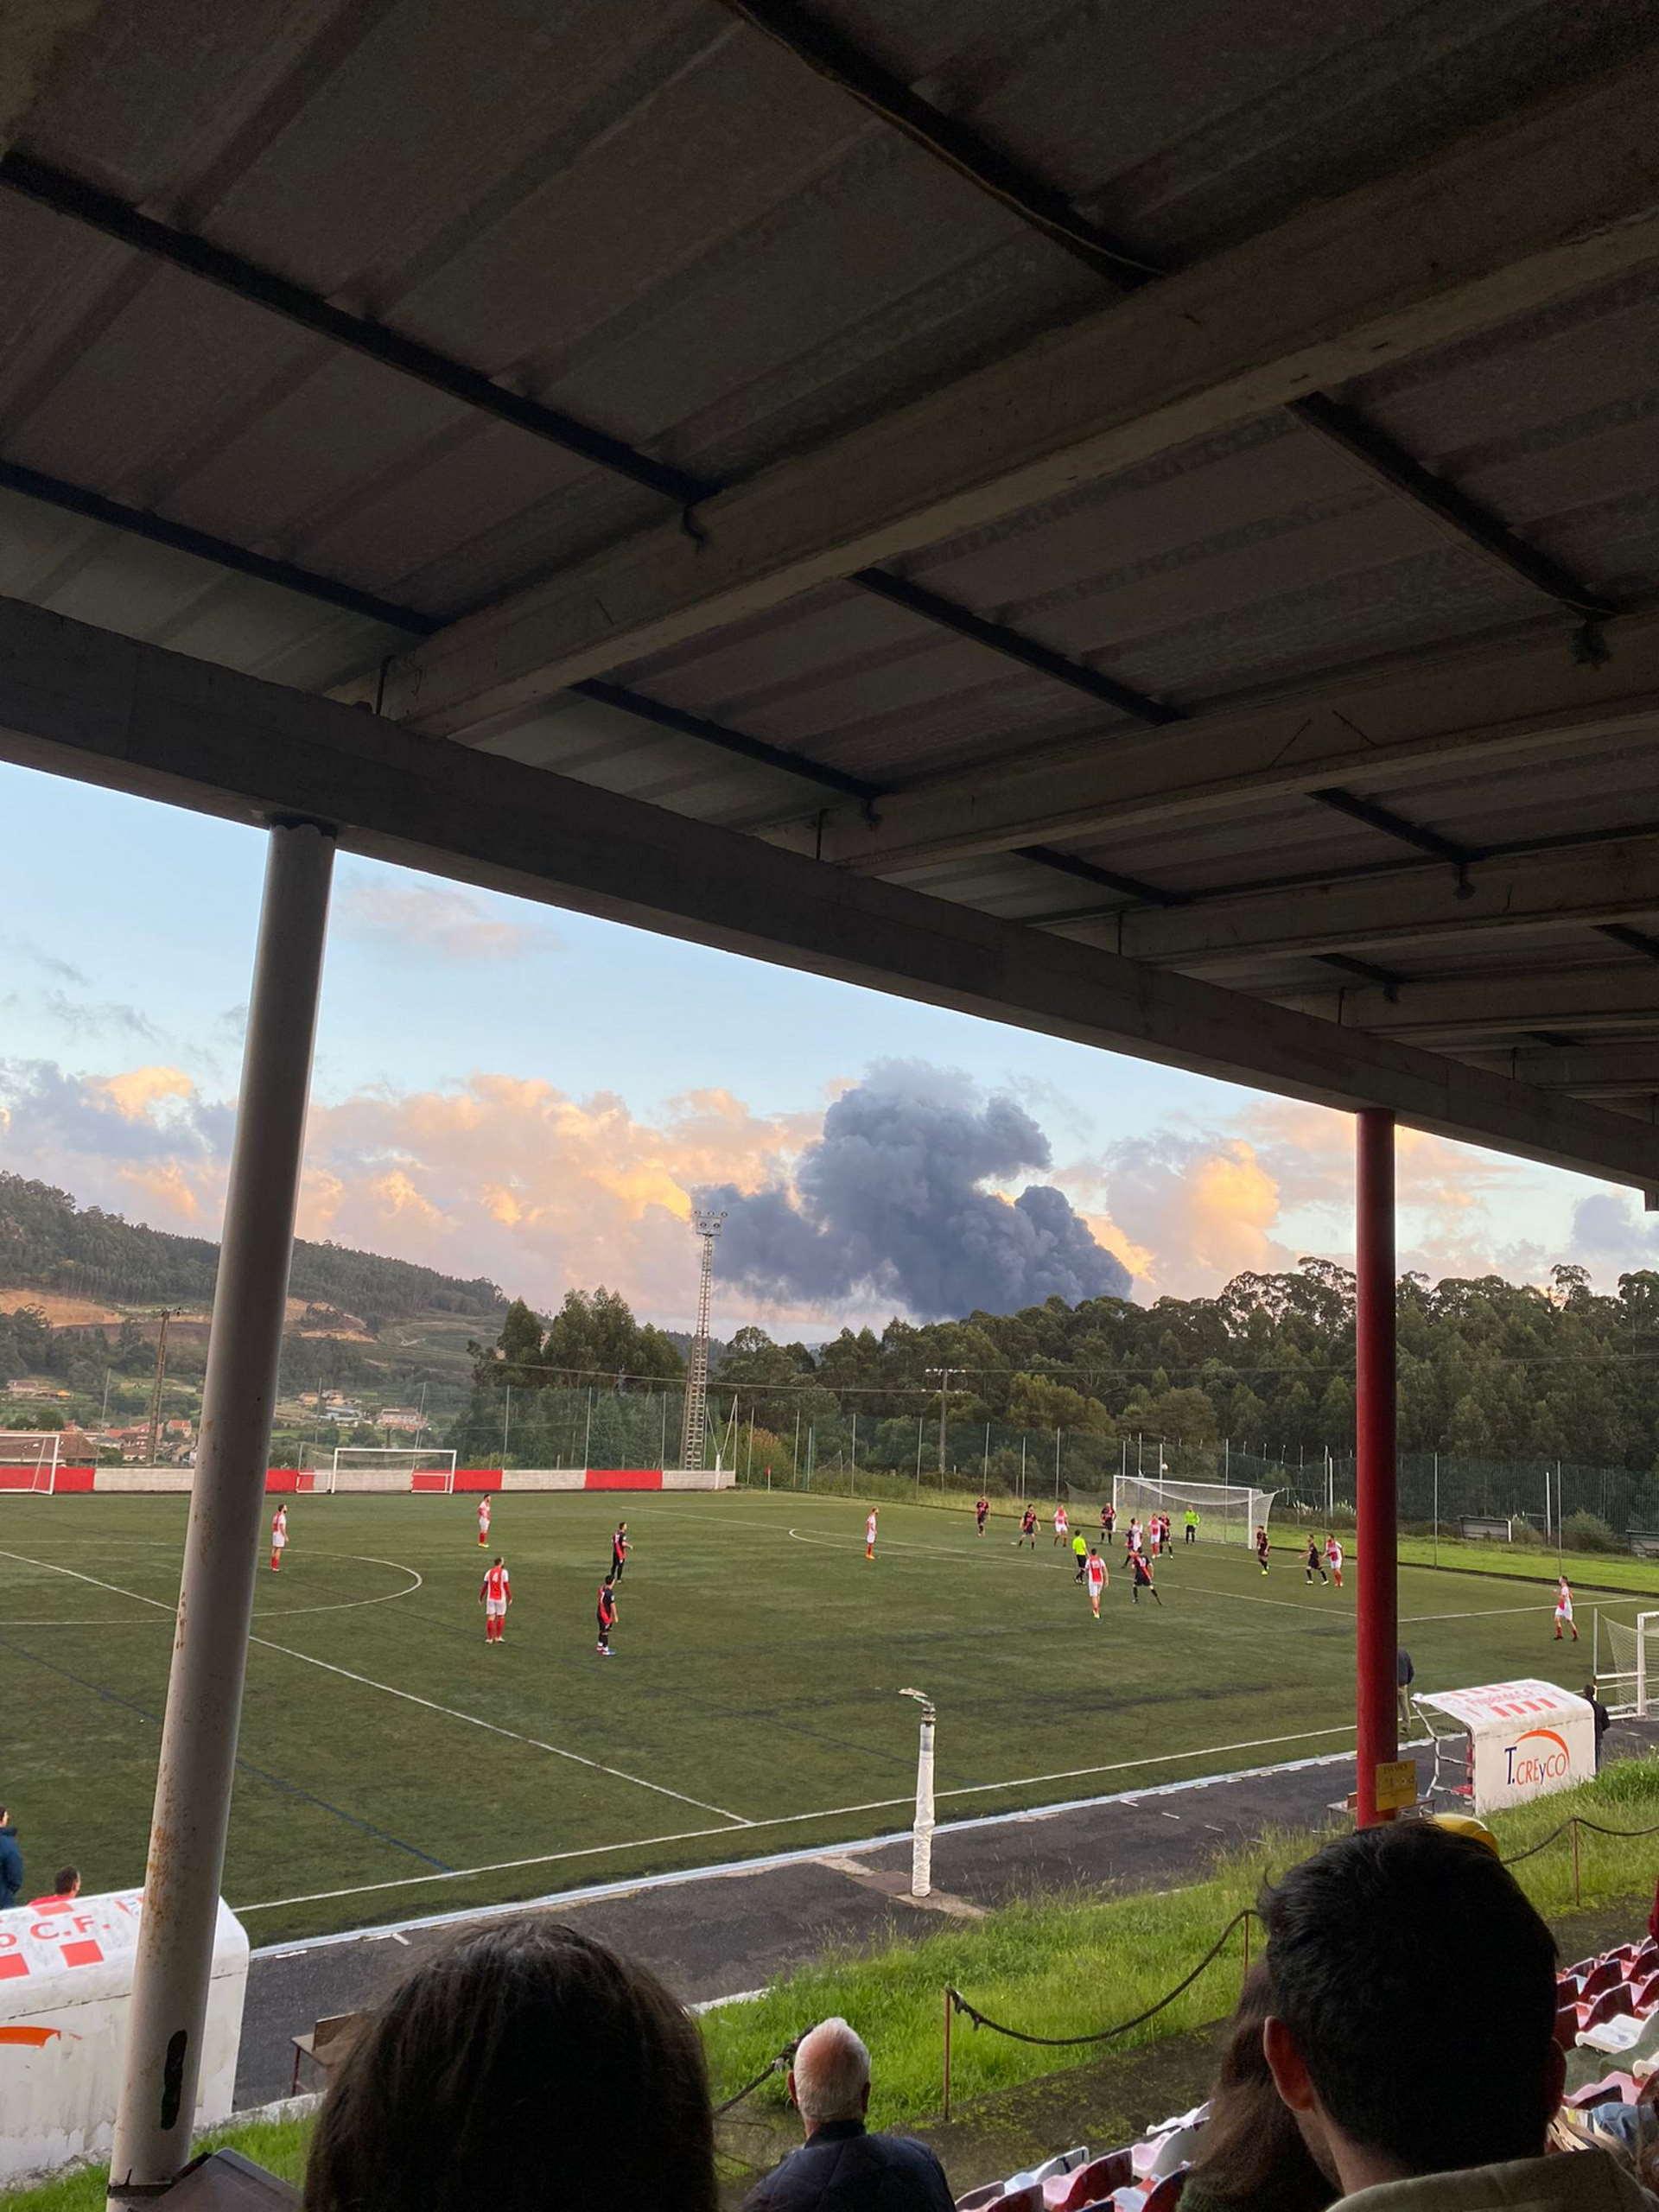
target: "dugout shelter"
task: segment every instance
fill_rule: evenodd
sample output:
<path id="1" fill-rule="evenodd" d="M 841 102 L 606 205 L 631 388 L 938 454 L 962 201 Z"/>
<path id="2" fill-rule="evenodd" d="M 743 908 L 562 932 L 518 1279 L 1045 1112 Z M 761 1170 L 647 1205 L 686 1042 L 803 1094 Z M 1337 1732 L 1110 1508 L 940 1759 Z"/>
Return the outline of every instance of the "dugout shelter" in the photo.
<path id="1" fill-rule="evenodd" d="M 1394 1754 L 1394 1142 L 1398 1122 L 1650 1192 L 1659 1179 L 1659 137 L 1652 129 L 1659 0 L 1567 10 L 1535 0 L 1311 10 L 1279 0 L 1136 11 L 1025 0 L 684 0 L 537 10 L 449 0 L 42 0 L 0 22 L 0 758 L 266 826 L 270 852 L 187 1558 L 188 1607 L 165 1726 L 116 2188 L 154 2192 L 184 2160 L 189 2104 L 158 2094 L 176 2036 L 194 2068 L 210 1957 L 333 854 L 341 848 L 1352 1112 L 1357 1120 L 1358 1810 Z"/>
<path id="2" fill-rule="evenodd" d="M 1414 1696 L 1413 1702 L 1433 1738 L 1436 1762 L 1431 1792 L 1460 1797 L 1478 1816 L 1573 1786 L 1593 1777 L 1596 1769 L 1593 1712 L 1588 1700 L 1546 1681 L 1531 1679 Z"/>

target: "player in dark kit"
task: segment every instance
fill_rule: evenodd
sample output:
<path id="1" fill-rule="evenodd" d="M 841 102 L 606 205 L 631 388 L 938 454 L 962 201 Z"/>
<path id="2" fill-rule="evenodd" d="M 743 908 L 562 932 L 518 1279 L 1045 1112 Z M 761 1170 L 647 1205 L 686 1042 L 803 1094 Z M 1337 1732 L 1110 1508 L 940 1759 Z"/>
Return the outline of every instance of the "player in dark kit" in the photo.
<path id="1" fill-rule="evenodd" d="M 1115 1531 L 1116 1515 L 1115 1503 L 1109 1502 L 1102 1507 L 1100 1518 L 1103 1540 L 1109 1546 Z"/>
<path id="2" fill-rule="evenodd" d="M 1132 1573 L 1131 1593 L 1133 1601 L 1137 1604 L 1143 1588 L 1155 1601 L 1161 1608 L 1161 1599 L 1154 1586 L 1153 1562 L 1142 1551 L 1136 1551 L 1128 1555 Z"/>
<path id="3" fill-rule="evenodd" d="M 1318 1573 L 1322 1585 L 1328 1585 L 1329 1579 L 1321 1560 L 1317 1540 L 1310 1535 L 1305 1562 L 1305 1585 L 1311 1586 L 1314 1573 Z"/>
<path id="4" fill-rule="evenodd" d="M 609 1643 L 611 1630 L 618 1617 L 612 1576 L 607 1574 L 599 1589 L 596 1610 L 597 1629 L 596 1655 L 612 1656 Z"/>
<path id="5" fill-rule="evenodd" d="M 612 1561 L 610 1579 L 613 1584 L 620 1585 L 631 1546 L 627 1533 L 627 1522 L 624 1520 L 619 1522 L 612 1540 Z"/>
<path id="6" fill-rule="evenodd" d="M 982 1495 L 977 1498 L 975 1509 L 976 1522 L 976 1533 L 982 1537 L 985 1532 L 989 1509 L 989 1500 Z"/>
<path id="7" fill-rule="evenodd" d="M 1034 1553 L 1037 1517 L 1034 1507 L 1027 1503 L 1022 1515 L 1019 1534 L 1014 1541 L 1015 1548 L 1028 1540 Z"/>
<path id="8" fill-rule="evenodd" d="M 1268 1572 L 1268 1540 L 1265 1527 L 1257 1527 L 1255 1537 L 1255 1548 L 1262 1574 L 1265 1576 Z"/>

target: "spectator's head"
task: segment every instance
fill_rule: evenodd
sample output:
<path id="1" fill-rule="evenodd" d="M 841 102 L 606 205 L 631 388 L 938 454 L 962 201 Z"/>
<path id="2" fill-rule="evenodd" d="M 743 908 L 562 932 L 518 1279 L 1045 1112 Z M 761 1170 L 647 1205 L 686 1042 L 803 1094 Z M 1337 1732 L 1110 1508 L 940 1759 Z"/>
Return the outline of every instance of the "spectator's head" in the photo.
<path id="1" fill-rule="evenodd" d="M 308 2212 L 468 2212 L 486 2200 L 496 2212 L 541 2212 L 555 2195 L 574 2212 L 614 2205 L 683 2203 L 693 2212 L 715 2212 L 712 2124 L 701 2038 L 684 2011 L 652 1974 L 567 1926 L 531 1920 L 492 1927 L 420 1967 L 372 2018 L 334 2073 L 315 2126 L 303 2192 Z"/>
<path id="2" fill-rule="evenodd" d="M 1592 1681 L 1584 1684 L 1581 1694 L 1586 1700 L 1594 1700 L 1598 1696 L 1597 1684 Z"/>
<path id="3" fill-rule="evenodd" d="M 52 1894 L 63 1897 L 73 1897 L 79 1894 L 81 1885 L 81 1876 L 79 1869 L 72 1865 L 59 1868 L 54 1878 Z"/>
<path id="4" fill-rule="evenodd" d="M 1337 2198 L 1338 2184 L 1314 2164 L 1294 2117 L 1278 2094 L 1263 2050 L 1263 2028 L 1271 2009 L 1271 1983 L 1266 1968 L 1258 1964 L 1246 1979 L 1209 2101 L 1209 2114 L 1194 2164 L 1194 2190 L 1207 2202 L 1243 2205 L 1271 2203 L 1276 2212 L 1321 2212 Z"/>
<path id="5" fill-rule="evenodd" d="M 1554 1943 L 1548 1928 L 1486 1843 L 1425 1823 L 1371 1827 L 1333 1843 L 1291 1870 L 1263 1898 L 1273 2006 L 1263 2033 L 1267 2063 L 1317 2163 L 1338 2174 L 1346 2192 L 1387 2181 L 1538 2157 L 1561 2093 L 1564 2060 L 1554 2037 L 1556 2002 Z"/>
<path id="6" fill-rule="evenodd" d="M 798 2046 L 789 2076 L 789 2090 L 809 2138 L 819 2126 L 834 2122 L 861 2120 L 868 2108 L 871 2087 L 870 2056 L 866 2045 L 845 2020 L 835 2016 L 810 2030 Z"/>
<path id="7" fill-rule="evenodd" d="M 10 1827 L 13 1824 L 12 1816 L 10 1809 L 3 1802 L 0 1802 L 0 1828 Z"/>

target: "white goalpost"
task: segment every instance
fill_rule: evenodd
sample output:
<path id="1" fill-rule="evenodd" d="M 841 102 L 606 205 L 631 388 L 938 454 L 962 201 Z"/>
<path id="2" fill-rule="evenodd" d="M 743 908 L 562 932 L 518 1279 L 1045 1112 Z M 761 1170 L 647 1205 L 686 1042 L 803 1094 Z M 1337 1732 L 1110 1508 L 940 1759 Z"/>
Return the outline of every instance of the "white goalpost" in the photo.
<path id="1" fill-rule="evenodd" d="M 1659 1611 L 1640 1612 L 1633 1624 L 1602 1618 L 1597 1620 L 1592 1665 L 1610 1712 L 1623 1717 L 1647 1718 L 1659 1699 Z M 1612 1663 L 1607 1666 L 1600 1658 L 1599 1644 L 1605 1640 Z"/>
<path id="2" fill-rule="evenodd" d="M 315 1463 L 300 1469 L 301 1489 L 321 1493 L 428 1492 L 453 1493 L 457 1457 L 455 1451 L 433 1448 L 340 1446 L 317 1455 Z"/>
<path id="3" fill-rule="evenodd" d="M 0 1432 L 0 1491 L 24 1494 L 51 1494 L 56 1490 L 61 1440 L 57 1432 Z"/>
<path id="4" fill-rule="evenodd" d="M 1170 1514 L 1176 1543 L 1183 1542 L 1185 1514 L 1191 1508 L 1199 1515 L 1197 1540 L 1250 1544 L 1257 1527 L 1267 1527 L 1276 1491 L 1236 1484 L 1185 1480 L 1163 1474 L 1150 1476 L 1120 1473 L 1114 1478 L 1114 1503 L 1120 1523 L 1158 1510 Z"/>

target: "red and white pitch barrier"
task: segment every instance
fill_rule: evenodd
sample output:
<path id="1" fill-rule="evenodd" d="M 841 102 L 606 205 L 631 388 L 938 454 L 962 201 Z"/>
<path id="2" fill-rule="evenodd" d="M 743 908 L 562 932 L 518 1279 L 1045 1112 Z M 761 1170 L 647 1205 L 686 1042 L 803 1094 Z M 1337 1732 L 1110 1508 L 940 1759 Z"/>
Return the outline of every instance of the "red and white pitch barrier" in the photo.
<path id="1" fill-rule="evenodd" d="M 266 1492 L 296 1493 L 331 1487 L 340 1493 L 478 1492 L 515 1491 L 715 1491 L 735 1488 L 736 1478 L 733 1470 L 624 1469 L 544 1469 L 456 1468 L 453 1478 L 431 1471 L 354 1470 L 330 1478 L 321 1471 L 270 1468 L 266 1476 Z M 54 1471 L 54 1493 L 143 1494 L 186 1493 L 192 1488 L 193 1470 L 183 1467 L 60 1466 Z M 0 1467 L 0 1491 L 38 1493 L 38 1478 L 30 1467 Z"/>

